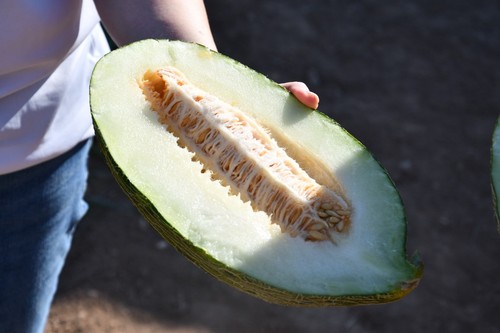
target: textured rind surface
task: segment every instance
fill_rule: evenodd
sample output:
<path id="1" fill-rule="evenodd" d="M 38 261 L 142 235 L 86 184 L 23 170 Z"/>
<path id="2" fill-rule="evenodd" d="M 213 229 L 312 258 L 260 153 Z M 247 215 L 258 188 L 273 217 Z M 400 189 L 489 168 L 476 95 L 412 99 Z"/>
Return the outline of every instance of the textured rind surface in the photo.
<path id="1" fill-rule="evenodd" d="M 205 250 L 194 245 L 190 240 L 183 237 L 158 211 L 148 198 L 144 196 L 128 178 L 113 158 L 112 154 L 108 148 L 94 115 L 92 114 L 96 131 L 96 135 L 108 164 L 115 178 L 129 198 L 157 232 L 175 248 L 195 264 L 220 280 L 240 290 L 272 303 L 296 306 L 343 306 L 385 303 L 397 300 L 409 293 L 417 286 L 423 271 L 423 267 L 419 261 L 410 263 L 414 268 L 413 278 L 402 283 L 389 292 L 365 295 L 320 295 L 296 293 L 269 285 L 213 259 Z M 229 65 L 245 66 L 227 57 Z M 337 123 L 325 115 L 320 114 L 330 122 Z M 353 139 L 361 145 L 358 140 Z M 266 76 L 261 76 L 267 80 Z"/>
<path id="2" fill-rule="evenodd" d="M 494 211 L 498 226 L 498 230 L 500 233 L 500 199 L 499 195 L 500 187 L 500 116 L 497 120 L 495 128 L 492 139 L 491 156 L 491 183 L 493 202 Z"/>
<path id="3" fill-rule="evenodd" d="M 424 268 L 420 266 L 414 279 L 389 293 L 366 295 L 347 295 L 337 296 L 300 294 L 273 287 L 227 266 L 214 259 L 203 250 L 197 247 L 184 237 L 164 219 L 154 206 L 129 180 L 113 159 L 109 152 L 97 126 L 96 127 L 96 136 L 106 161 L 114 177 L 124 192 L 150 225 L 171 245 L 194 264 L 216 278 L 244 292 L 271 303 L 289 306 L 314 307 L 331 306 L 349 306 L 379 304 L 393 302 L 405 296 L 417 287 Z M 421 265 L 417 261 L 415 265 Z"/>

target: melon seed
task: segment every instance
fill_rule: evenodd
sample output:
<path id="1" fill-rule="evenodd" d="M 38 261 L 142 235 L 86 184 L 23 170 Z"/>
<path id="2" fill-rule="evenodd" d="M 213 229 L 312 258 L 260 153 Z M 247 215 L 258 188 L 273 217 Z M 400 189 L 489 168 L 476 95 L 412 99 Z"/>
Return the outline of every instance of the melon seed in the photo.
<path id="1" fill-rule="evenodd" d="M 153 111 L 157 112 L 159 121 L 177 138 L 180 146 L 185 147 L 196 155 L 195 159 L 203 164 L 203 170 L 210 170 L 213 179 L 230 186 L 230 193 L 239 194 L 242 200 L 249 201 L 255 210 L 263 211 L 269 215 L 272 222 L 277 224 L 292 237 L 300 235 L 304 240 L 315 241 L 333 240 L 333 236 L 347 231 L 350 223 L 351 207 L 343 194 L 320 184 L 294 160 L 288 156 L 284 148 L 280 147 L 270 132 L 240 110 L 222 101 L 191 84 L 180 71 L 171 66 L 154 72 L 148 70 L 139 83 Z"/>

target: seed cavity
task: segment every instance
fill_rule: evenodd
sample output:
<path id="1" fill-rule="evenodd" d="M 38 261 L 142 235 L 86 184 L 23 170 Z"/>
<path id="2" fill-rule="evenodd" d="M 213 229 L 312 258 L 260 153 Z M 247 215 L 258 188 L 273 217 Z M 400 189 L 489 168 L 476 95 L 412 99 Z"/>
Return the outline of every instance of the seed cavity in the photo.
<path id="1" fill-rule="evenodd" d="M 292 158 L 286 153 L 287 144 L 280 141 L 281 147 L 271 135 L 269 131 L 239 109 L 224 102 L 191 84 L 180 70 L 173 67 L 168 67 L 155 71 L 147 71 L 139 83 L 147 100 L 163 125 L 178 138 L 178 144 L 194 153 L 193 161 L 200 161 L 203 166 L 202 172 L 210 171 L 213 179 L 230 188 L 230 194 L 239 195 L 244 202 L 249 201 L 254 210 L 262 211 L 268 214 L 273 222 L 280 226 L 281 230 L 293 237 L 299 236 L 308 241 L 330 241 L 335 243 L 335 238 L 348 231 L 351 222 L 352 208 L 339 186 L 327 186 L 319 183 L 314 177 L 314 169 L 306 171 Z M 303 164 L 317 165 L 317 161 L 308 161 Z M 329 183 L 337 184 L 333 178 Z M 315 177 L 325 179 L 323 175 Z"/>

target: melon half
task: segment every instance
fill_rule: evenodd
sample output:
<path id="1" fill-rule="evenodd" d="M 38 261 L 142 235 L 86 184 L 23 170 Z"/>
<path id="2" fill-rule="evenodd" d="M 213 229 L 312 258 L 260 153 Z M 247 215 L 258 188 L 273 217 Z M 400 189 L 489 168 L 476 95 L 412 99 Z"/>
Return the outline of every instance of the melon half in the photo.
<path id="1" fill-rule="evenodd" d="M 196 44 L 163 40 L 143 40 L 113 51 L 99 61 L 93 72 L 90 89 L 92 115 L 98 140 L 114 176 L 127 195 L 150 224 L 177 250 L 208 273 L 232 286 L 269 302 L 286 305 L 309 306 L 357 305 L 389 302 L 403 297 L 417 286 L 422 274 L 422 264 L 416 259 L 408 259 L 406 253 L 406 220 L 400 196 L 386 172 L 364 146 L 326 115 L 306 107 L 281 86 L 235 60 Z M 246 169 L 234 177 L 234 169 Z M 229 125 L 228 119 L 238 120 Z"/>

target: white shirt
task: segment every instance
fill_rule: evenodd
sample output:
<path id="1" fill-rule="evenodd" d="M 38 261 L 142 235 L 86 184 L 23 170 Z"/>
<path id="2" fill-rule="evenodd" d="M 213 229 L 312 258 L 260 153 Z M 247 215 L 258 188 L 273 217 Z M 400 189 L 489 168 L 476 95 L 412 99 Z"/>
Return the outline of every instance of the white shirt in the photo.
<path id="1" fill-rule="evenodd" d="M 26 168 L 45 161 L 64 153 L 81 141 L 93 135 L 88 96 L 90 75 L 97 60 L 109 50 L 106 39 L 99 24 L 99 17 L 92 0 L 1 0 L 0 9 L 0 175 Z"/>

